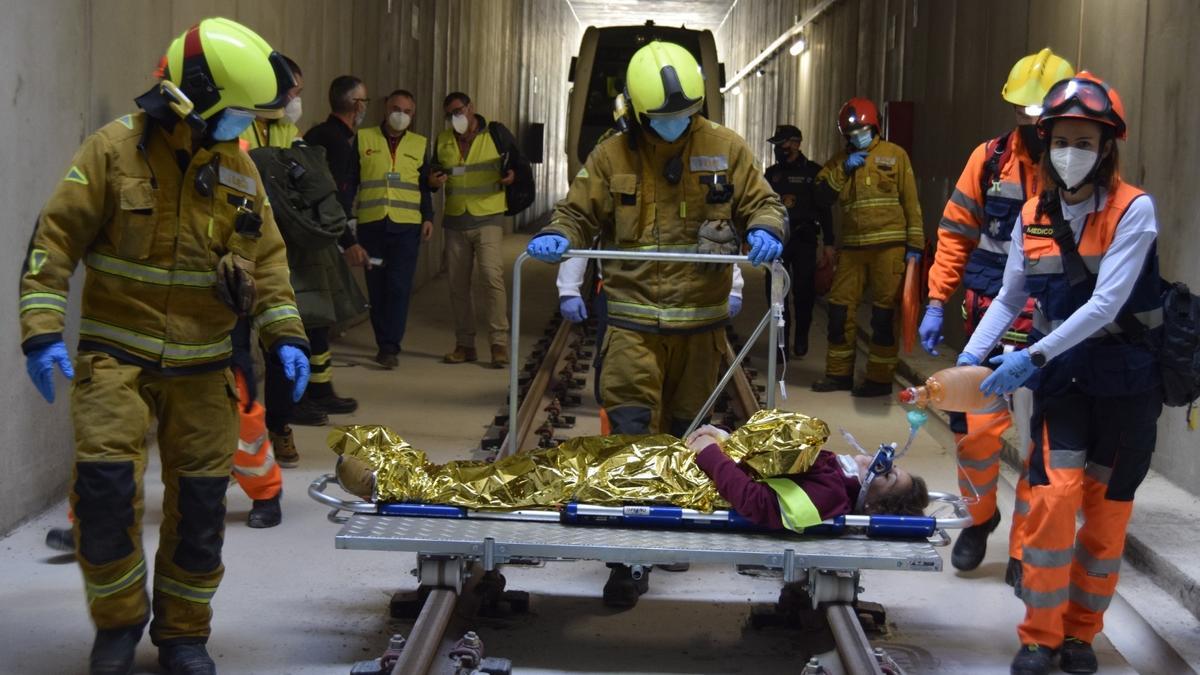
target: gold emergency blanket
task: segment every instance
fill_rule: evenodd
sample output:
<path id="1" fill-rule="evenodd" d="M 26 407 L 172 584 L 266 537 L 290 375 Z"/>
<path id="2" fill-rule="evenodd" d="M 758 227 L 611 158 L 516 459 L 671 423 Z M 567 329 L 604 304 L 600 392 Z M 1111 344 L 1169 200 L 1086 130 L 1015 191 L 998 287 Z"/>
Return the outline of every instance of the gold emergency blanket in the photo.
<path id="1" fill-rule="evenodd" d="M 385 426 L 357 425 L 333 429 L 328 438 L 329 446 L 339 455 L 338 478 L 343 487 L 363 498 L 384 502 L 416 502 L 495 510 L 556 507 L 571 501 L 608 506 L 643 503 L 668 504 L 705 511 L 729 506 L 693 460 L 694 455 L 681 440 L 670 435 L 577 437 L 554 448 L 533 450 L 496 461 L 454 461 L 441 465 L 430 463 L 425 453 L 413 447 Z M 799 413 L 772 410 L 757 413 L 722 445 L 726 454 L 750 467 L 760 478 L 802 472 L 810 466 L 830 434 L 825 422 Z"/>

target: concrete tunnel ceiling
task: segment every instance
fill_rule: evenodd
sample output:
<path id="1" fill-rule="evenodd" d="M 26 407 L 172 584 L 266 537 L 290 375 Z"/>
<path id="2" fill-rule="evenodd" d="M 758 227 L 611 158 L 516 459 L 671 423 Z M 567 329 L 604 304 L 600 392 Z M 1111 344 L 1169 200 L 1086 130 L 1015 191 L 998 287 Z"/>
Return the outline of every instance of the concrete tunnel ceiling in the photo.
<path id="1" fill-rule="evenodd" d="M 639 24 L 652 19 L 657 25 L 672 26 L 684 25 L 689 28 L 716 31 L 736 0 L 568 0 L 582 26 L 605 26 Z"/>

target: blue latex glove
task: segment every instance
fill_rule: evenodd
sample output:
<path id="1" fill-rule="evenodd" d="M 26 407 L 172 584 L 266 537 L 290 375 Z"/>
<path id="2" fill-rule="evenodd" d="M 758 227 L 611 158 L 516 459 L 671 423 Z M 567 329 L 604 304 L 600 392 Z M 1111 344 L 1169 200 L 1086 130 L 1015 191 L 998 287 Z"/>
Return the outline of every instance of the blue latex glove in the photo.
<path id="1" fill-rule="evenodd" d="M 962 353 L 957 357 L 956 366 L 977 366 L 981 365 L 980 359 L 969 353 Z"/>
<path id="2" fill-rule="evenodd" d="M 586 305 L 580 296 L 563 296 L 560 300 L 560 311 L 563 317 L 572 323 L 580 323 L 586 320 L 588 316 Z"/>
<path id="3" fill-rule="evenodd" d="M 310 364 L 308 358 L 303 351 L 292 345 L 281 345 L 276 352 L 283 366 L 285 377 L 294 384 L 292 396 L 294 402 L 299 402 L 308 384 L 310 375 Z"/>
<path id="4" fill-rule="evenodd" d="M 940 306 L 929 305 L 921 322 L 918 331 L 922 346 L 928 353 L 935 356 L 939 354 L 935 347 L 944 339 L 941 333 L 944 316 L 944 309 Z"/>
<path id="5" fill-rule="evenodd" d="M 922 252 L 912 249 L 908 249 L 906 252 L 905 259 L 906 263 L 911 260 L 915 260 L 920 263 L 922 256 Z"/>
<path id="6" fill-rule="evenodd" d="M 563 253 L 567 251 L 570 245 L 568 239 L 558 234 L 549 233 L 535 236 L 526 247 L 529 255 L 541 261 L 549 263 L 557 263 L 561 261 Z"/>
<path id="7" fill-rule="evenodd" d="M 770 262 L 779 257 L 783 249 L 783 244 L 774 234 L 762 229 L 754 229 L 748 233 L 747 240 L 750 244 L 749 258 L 751 263 L 755 266 L 765 262 Z"/>
<path id="8" fill-rule="evenodd" d="M 729 315 L 731 318 L 737 316 L 741 311 L 743 303 L 743 299 L 738 296 L 729 296 Z"/>
<path id="9" fill-rule="evenodd" d="M 863 166 L 869 153 L 866 151 L 858 151 L 849 155 L 844 162 L 843 167 L 844 171 L 848 174 L 852 173 Z"/>
<path id="10" fill-rule="evenodd" d="M 995 356 L 988 362 L 997 367 L 996 371 L 986 378 L 979 388 L 983 393 L 991 395 L 1003 395 L 1012 393 L 1028 380 L 1037 369 L 1032 362 L 1028 350 L 1022 350 Z"/>
<path id="11" fill-rule="evenodd" d="M 27 371 L 31 380 L 47 402 L 52 403 L 55 398 L 54 377 L 54 366 L 57 365 L 59 369 L 68 380 L 73 379 L 73 367 L 65 343 L 60 340 L 44 347 L 30 352 L 27 356 Z"/>

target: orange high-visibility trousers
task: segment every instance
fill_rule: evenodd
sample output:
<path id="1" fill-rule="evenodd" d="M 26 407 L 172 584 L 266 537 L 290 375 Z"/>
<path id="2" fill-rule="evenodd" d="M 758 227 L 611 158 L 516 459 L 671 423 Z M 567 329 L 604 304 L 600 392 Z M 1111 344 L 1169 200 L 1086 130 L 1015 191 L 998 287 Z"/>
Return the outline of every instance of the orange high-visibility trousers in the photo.
<path id="1" fill-rule="evenodd" d="M 1002 436 L 1012 425 L 1011 413 L 1005 411 L 986 414 L 965 414 L 965 424 L 958 415 L 952 416 L 952 427 L 956 433 L 957 453 L 962 472 L 959 477 L 960 493 L 968 505 L 968 509 L 976 525 L 987 522 L 997 510 L 997 491 L 1000 469 L 1002 446 Z M 1010 526 L 1009 545 L 1009 558 L 1020 559 L 1021 534 L 1028 508 L 1028 484 L 1023 466 L 1016 489 L 1016 501 Z"/>
<path id="2" fill-rule="evenodd" d="M 253 500 L 269 500 L 280 494 L 282 483 L 281 469 L 275 460 L 265 424 L 265 408 L 255 400 L 248 409 L 243 405 L 239 405 L 239 439 L 233 462 L 233 476 L 247 495 Z M 240 401 L 246 401 L 249 395 L 242 374 L 234 369 Z"/>
<path id="3" fill-rule="evenodd" d="M 1073 387 L 1052 397 L 1036 393 L 1033 418 L 1034 444 L 1029 463 L 1029 511 L 1023 531 L 1022 559 L 1023 563 L 1022 596 L 1027 613 L 1017 632 L 1023 644 L 1038 644 L 1057 649 L 1068 635 L 1090 643 L 1103 626 L 1103 616 L 1115 591 L 1134 493 L 1146 475 L 1156 440 L 1157 422 L 1163 403 L 1155 391 L 1132 396 L 1094 397 Z M 1076 530 L 1076 514 L 1082 512 L 1083 524 Z"/>

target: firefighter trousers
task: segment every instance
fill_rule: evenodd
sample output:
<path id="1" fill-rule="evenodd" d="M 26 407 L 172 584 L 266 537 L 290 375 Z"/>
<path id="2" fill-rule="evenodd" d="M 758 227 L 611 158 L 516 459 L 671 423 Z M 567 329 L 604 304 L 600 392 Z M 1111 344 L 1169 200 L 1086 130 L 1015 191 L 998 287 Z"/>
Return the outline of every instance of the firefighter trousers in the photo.
<path id="1" fill-rule="evenodd" d="M 1023 532 L 1023 591 L 1026 615 L 1017 632 L 1023 644 L 1035 643 L 1057 649 L 1068 635 L 1090 643 L 1103 626 L 1103 614 L 1110 603 L 1117 584 L 1126 531 L 1136 489 L 1147 474 L 1156 441 L 1157 419 L 1163 406 L 1157 391 L 1109 397 L 1093 397 L 1072 385 L 1064 393 L 1052 395 L 1035 394 L 1033 420 L 1033 448 L 1029 463 L 1029 512 Z M 1076 528 L 1076 513 L 1082 513 L 1082 525 Z"/>
<path id="2" fill-rule="evenodd" d="M 905 270 L 905 248 L 901 245 L 878 248 L 840 249 L 828 306 L 828 347 L 826 375 L 833 377 L 854 376 L 855 346 L 858 329 L 856 315 L 865 287 L 869 288 L 872 300 L 871 323 L 871 334 L 866 375 L 867 381 L 890 384 L 898 360 L 897 315 L 895 310 L 898 294 Z"/>
<path id="3" fill-rule="evenodd" d="M 221 559 L 226 493 L 238 436 L 237 392 L 230 369 L 169 377 L 125 363 L 100 352 L 80 352 L 71 392 L 76 451 L 70 499 L 75 518 L 74 533 L 90 614 L 99 630 L 142 624 L 153 614 L 150 632 L 154 644 L 204 643 L 210 632 L 211 602 L 224 571 Z M 141 522 L 144 509 L 143 475 L 148 455 L 144 439 L 152 418 L 156 419 L 164 488 L 159 546 L 154 567 L 152 606 L 146 590 L 147 567 L 142 547 Z"/>
<path id="4" fill-rule="evenodd" d="M 667 335 L 640 331 L 608 325 L 601 350 L 604 364 L 600 374 L 601 397 L 614 434 L 643 434 L 664 431 L 680 437 L 706 401 L 717 381 L 721 365 L 722 342 L 725 338 L 723 324 L 701 333 Z"/>

